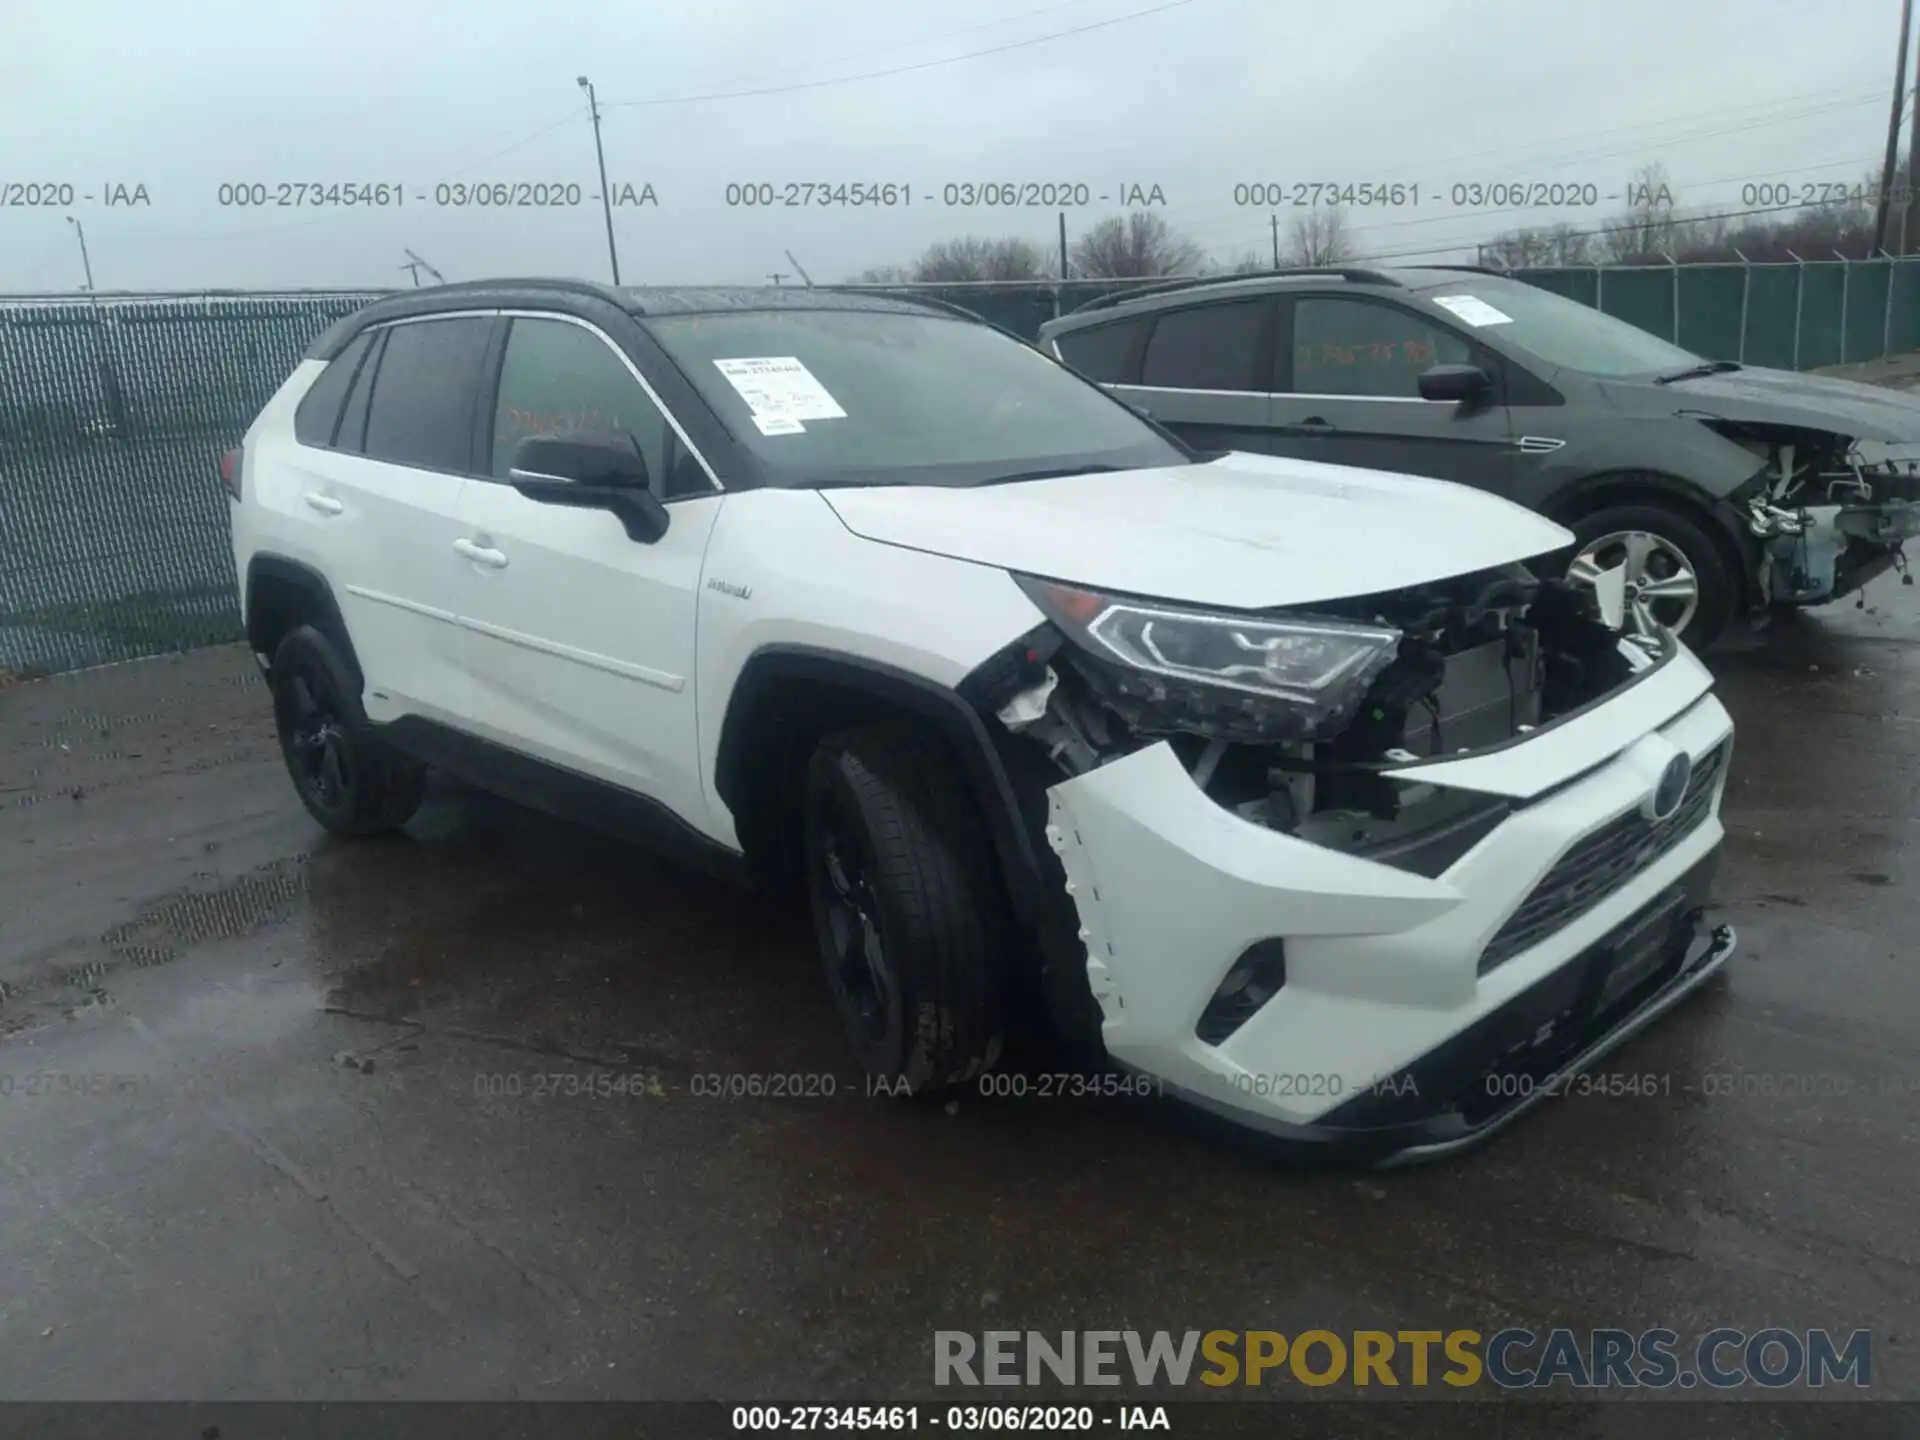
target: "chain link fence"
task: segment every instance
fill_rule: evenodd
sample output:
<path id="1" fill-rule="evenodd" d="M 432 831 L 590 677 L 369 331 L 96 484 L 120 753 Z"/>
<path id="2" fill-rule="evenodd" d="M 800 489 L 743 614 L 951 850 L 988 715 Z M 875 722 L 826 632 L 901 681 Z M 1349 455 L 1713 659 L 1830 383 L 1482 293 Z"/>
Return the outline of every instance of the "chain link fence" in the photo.
<path id="1" fill-rule="evenodd" d="M 216 468 L 321 329 L 377 297 L 379 292 L 0 299 L 0 682 L 238 639 L 240 628 L 225 495 Z M 1920 259 L 1522 271 L 1520 277 L 1629 320 L 1708 357 L 1794 370 L 1861 361 L 1920 349 Z M 953 302 L 1029 340 L 1045 321 L 1087 301 L 1143 281 L 881 287 Z"/>
<path id="2" fill-rule="evenodd" d="M 218 456 L 233 446 L 321 329 L 376 297 L 369 293 L 0 303 L 0 677 L 55 672 L 228 641 L 241 633 L 224 492 L 217 480 Z"/>

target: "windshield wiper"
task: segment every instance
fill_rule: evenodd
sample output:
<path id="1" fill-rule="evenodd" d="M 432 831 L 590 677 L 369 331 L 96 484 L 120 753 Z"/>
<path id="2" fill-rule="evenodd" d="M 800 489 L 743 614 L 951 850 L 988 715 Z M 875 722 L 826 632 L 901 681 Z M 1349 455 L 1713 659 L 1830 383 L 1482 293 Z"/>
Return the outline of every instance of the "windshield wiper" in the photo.
<path id="1" fill-rule="evenodd" d="M 1008 484 L 1102 473 L 1117 473 L 1128 467 L 1100 463 L 1046 468 L 994 476 L 978 483 L 982 485 Z"/>
<path id="2" fill-rule="evenodd" d="M 1653 383 L 1663 385 L 1718 374 L 1741 370 L 1743 366 L 1735 362 L 1717 360 L 1710 361 L 1675 372 L 1657 377 Z"/>

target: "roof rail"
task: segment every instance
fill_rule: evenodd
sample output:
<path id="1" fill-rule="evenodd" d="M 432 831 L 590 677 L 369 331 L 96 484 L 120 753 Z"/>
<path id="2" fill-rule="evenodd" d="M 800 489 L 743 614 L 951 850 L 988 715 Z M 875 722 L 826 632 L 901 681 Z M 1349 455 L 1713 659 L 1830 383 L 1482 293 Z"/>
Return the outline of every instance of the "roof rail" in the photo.
<path id="1" fill-rule="evenodd" d="M 625 287 L 614 287 L 586 279 L 555 277 L 503 277 L 448 282 L 421 288 L 418 292 L 404 289 L 392 292 L 401 295 L 432 292 L 452 293 L 501 289 L 541 289 L 590 294 L 600 298 L 622 302 Z"/>
<path id="2" fill-rule="evenodd" d="M 1234 274 L 1186 278 L 1133 288 L 1096 298 L 1074 308 L 1070 314 L 1113 307 L 1144 296 L 1157 295 L 1194 288 L 1273 278 L 1337 278 L 1353 283 L 1385 285 L 1403 289 L 1402 282 L 1387 272 L 1372 269 L 1348 267 L 1292 267 Z"/>
<path id="3" fill-rule="evenodd" d="M 934 308 L 978 322 L 990 324 L 978 313 L 952 301 L 914 293 L 913 285 L 901 285 L 897 291 L 889 287 L 842 285 L 830 285 L 810 287 L 834 293 L 878 294 L 910 304 Z"/>
<path id="4" fill-rule="evenodd" d="M 1506 276 L 1507 272 L 1495 268 L 1477 264 L 1430 264 L 1419 266 L 1419 269 L 1484 274 L 1500 277 Z"/>

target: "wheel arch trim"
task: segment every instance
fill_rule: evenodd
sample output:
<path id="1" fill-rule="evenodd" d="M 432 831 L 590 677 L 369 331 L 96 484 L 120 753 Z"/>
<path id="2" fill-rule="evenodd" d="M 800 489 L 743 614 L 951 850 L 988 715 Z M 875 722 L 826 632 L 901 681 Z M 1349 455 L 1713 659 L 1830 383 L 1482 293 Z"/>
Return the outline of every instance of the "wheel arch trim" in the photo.
<path id="1" fill-rule="evenodd" d="M 1025 924 L 1039 915 L 1045 894 L 1037 853 L 1021 817 L 1013 786 L 980 713 L 949 687 L 883 662 L 807 645 L 772 644 L 755 651 L 743 666 L 728 701 L 715 756 L 713 793 L 737 815 L 754 779 L 755 738 L 767 714 L 765 707 L 782 685 L 797 682 L 855 692 L 926 721 L 950 745 L 961 767 L 962 777 L 979 808 L 1016 917 Z"/>
<path id="2" fill-rule="evenodd" d="M 259 612 L 255 604 L 256 588 L 263 580 L 291 586 L 313 607 L 306 620 L 337 644 L 355 682 L 364 686 L 364 676 L 338 603 L 328 579 L 311 565 L 277 554 L 264 551 L 249 558 L 243 596 L 243 616 L 248 642 L 257 656 L 265 653 L 260 643 Z M 270 653 L 262 663 L 271 661 Z"/>

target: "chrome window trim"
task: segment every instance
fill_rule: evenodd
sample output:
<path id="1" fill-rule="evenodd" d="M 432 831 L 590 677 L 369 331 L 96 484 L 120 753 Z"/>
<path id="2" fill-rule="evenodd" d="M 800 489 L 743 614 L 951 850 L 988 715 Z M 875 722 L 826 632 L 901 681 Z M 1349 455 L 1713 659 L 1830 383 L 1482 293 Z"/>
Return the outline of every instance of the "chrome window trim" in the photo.
<path id="1" fill-rule="evenodd" d="M 1229 391 L 1143 385 L 1123 382 L 1101 382 L 1104 388 L 1112 390 L 1137 390 L 1165 394 L 1231 397 L 1238 398 L 1256 396 L 1280 399 L 1342 401 L 1364 401 L 1374 403 L 1406 403 L 1424 405 L 1453 406 L 1454 401 L 1431 401 L 1418 397 L 1393 397 L 1329 394 L 1314 392 L 1268 391 L 1253 390 Z"/>

